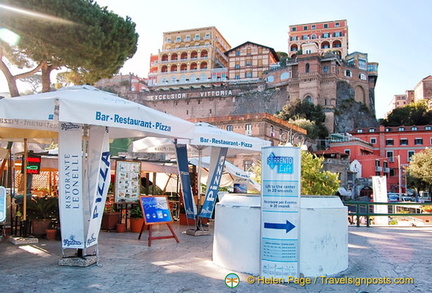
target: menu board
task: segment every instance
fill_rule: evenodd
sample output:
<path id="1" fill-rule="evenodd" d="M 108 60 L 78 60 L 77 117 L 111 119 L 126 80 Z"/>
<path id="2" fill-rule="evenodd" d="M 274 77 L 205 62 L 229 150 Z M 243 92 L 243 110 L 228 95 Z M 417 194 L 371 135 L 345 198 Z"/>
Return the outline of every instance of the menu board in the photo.
<path id="1" fill-rule="evenodd" d="M 153 224 L 168 223 L 172 222 L 171 212 L 169 208 L 168 202 L 166 196 L 161 196 L 158 195 L 154 196 L 140 196 L 140 202 L 144 216 L 145 224 Z"/>
<path id="2" fill-rule="evenodd" d="M 140 168 L 141 164 L 140 162 L 128 161 L 117 161 L 116 165 L 115 196 L 115 202 L 121 202 L 125 201 L 127 202 L 138 201 L 140 194 L 140 176 L 141 172 Z"/>

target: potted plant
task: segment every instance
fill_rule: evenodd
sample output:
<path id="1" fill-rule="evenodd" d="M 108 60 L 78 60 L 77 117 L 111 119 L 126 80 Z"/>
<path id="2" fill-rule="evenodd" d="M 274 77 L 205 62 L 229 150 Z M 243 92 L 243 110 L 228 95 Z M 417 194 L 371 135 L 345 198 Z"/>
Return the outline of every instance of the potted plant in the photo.
<path id="1" fill-rule="evenodd" d="M 46 234 L 46 230 L 50 225 L 53 220 L 57 220 L 59 215 L 58 198 L 54 197 L 39 197 L 33 198 L 27 202 L 27 214 L 28 218 L 31 222 L 31 226 L 32 232 L 35 236 L 40 236 Z"/>
<path id="2" fill-rule="evenodd" d="M 49 240 L 56 240 L 58 232 L 58 226 L 57 221 L 53 220 L 51 220 L 51 221 L 47 228 L 45 232 L 46 232 L 46 239 Z"/>
<path id="3" fill-rule="evenodd" d="M 139 205 L 134 207 L 130 210 L 130 226 L 131 232 L 138 233 L 140 232 L 144 222 L 144 220 L 142 212 L 140 207 Z"/>
<path id="4" fill-rule="evenodd" d="M 120 212 L 115 210 L 113 205 L 108 203 L 105 207 L 104 213 L 102 218 L 101 229 L 104 230 L 116 230 L 116 227 L 117 223 L 120 223 L 121 216 Z"/>

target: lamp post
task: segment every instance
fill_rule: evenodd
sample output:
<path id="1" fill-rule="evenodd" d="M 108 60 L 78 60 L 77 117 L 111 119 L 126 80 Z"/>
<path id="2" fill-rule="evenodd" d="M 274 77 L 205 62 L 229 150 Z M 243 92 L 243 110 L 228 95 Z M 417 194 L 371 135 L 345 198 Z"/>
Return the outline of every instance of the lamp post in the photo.
<path id="1" fill-rule="evenodd" d="M 399 195 L 403 194 L 402 193 L 401 184 L 402 179 L 401 168 L 400 159 L 400 155 L 397 156 L 398 160 L 398 181 Z"/>

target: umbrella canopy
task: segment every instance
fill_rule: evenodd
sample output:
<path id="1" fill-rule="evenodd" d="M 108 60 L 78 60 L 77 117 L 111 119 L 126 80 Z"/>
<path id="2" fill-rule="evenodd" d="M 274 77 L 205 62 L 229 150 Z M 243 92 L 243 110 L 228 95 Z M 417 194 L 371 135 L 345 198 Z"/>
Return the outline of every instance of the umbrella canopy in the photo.
<path id="1" fill-rule="evenodd" d="M 204 150 L 210 147 L 227 147 L 230 155 L 243 152 L 260 152 L 262 147 L 266 147 L 271 145 L 271 142 L 258 138 L 244 135 L 229 131 L 224 130 L 210 124 L 200 122 L 195 124 L 195 129 L 193 137 L 189 143 L 186 141 L 177 141 L 180 143 L 188 143 L 188 154 L 194 156 L 198 156 L 199 154 L 198 150 Z M 174 139 L 162 138 L 146 137 L 133 142 L 133 152 L 163 153 L 170 154 L 175 154 Z M 201 154 L 205 155 L 209 155 L 210 151 L 208 150 Z"/>
<path id="2" fill-rule="evenodd" d="M 222 175 L 220 186 L 221 187 L 233 186 L 235 179 L 242 179 L 248 181 L 248 189 L 260 191 L 261 189 L 261 185 L 250 178 L 249 174 L 227 161 L 225 161 L 224 172 Z M 201 183 L 204 184 L 207 182 L 208 170 L 210 166 L 210 157 L 201 157 L 201 167 L 206 169 L 201 179 Z M 198 166 L 199 164 L 198 159 L 193 158 L 188 161 L 193 165 Z"/>
<path id="3" fill-rule="evenodd" d="M 4 98 L 0 100 L 0 138 L 21 137 L 43 138 L 56 136 L 59 122 L 62 127 L 74 127 L 66 123 L 106 126 L 110 128 L 110 138 L 141 137 L 148 136 L 180 138 L 192 138 L 194 131 L 194 124 L 182 119 L 119 97 L 114 94 L 100 90 L 94 87 L 85 85 L 65 88 L 53 92 L 10 98 Z M 12 131 L 6 131 L 11 128 L 15 129 Z"/>

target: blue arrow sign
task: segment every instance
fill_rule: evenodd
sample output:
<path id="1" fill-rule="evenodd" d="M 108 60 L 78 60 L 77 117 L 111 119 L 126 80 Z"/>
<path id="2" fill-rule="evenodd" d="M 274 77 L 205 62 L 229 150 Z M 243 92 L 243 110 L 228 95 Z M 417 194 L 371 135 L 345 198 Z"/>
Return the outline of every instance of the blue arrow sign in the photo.
<path id="1" fill-rule="evenodd" d="M 294 227 L 295 229 L 295 225 L 294 225 L 290 222 L 287 220 L 286 219 L 286 223 L 264 223 L 264 228 L 273 229 L 285 229 L 287 233 L 293 229 Z"/>

